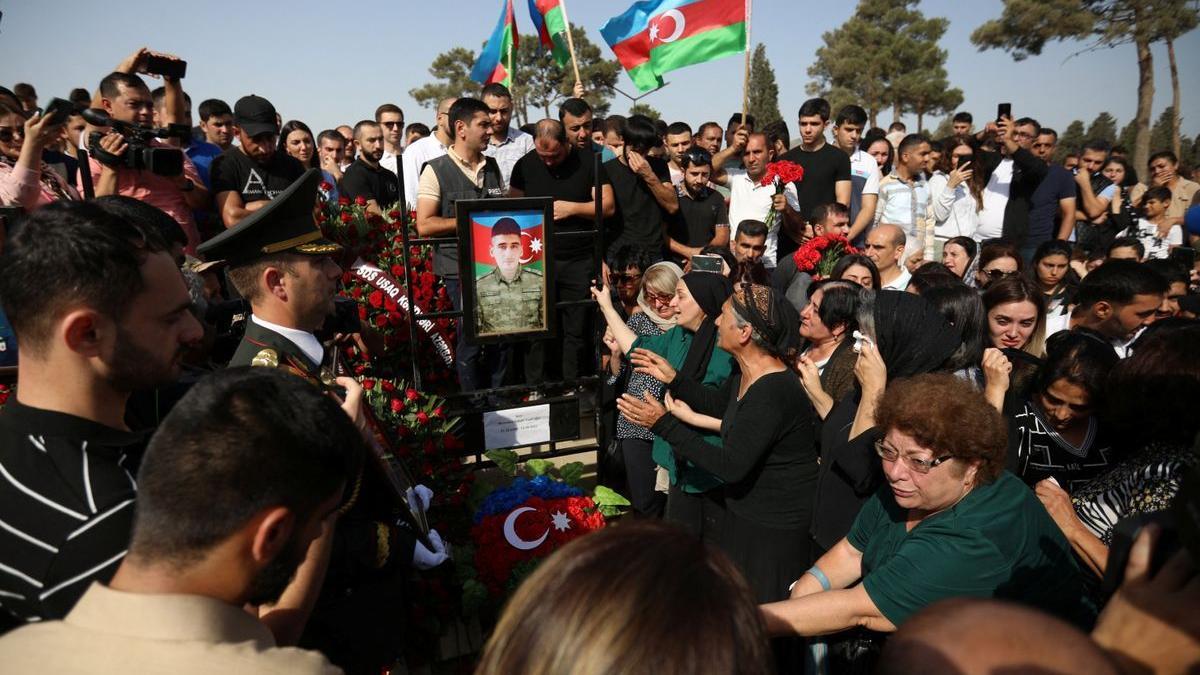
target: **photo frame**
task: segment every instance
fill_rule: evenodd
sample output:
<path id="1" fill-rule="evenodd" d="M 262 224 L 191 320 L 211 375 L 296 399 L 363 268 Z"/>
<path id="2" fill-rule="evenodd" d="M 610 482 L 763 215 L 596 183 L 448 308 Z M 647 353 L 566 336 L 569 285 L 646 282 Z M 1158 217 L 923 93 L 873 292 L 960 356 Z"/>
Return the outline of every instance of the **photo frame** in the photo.
<path id="1" fill-rule="evenodd" d="M 552 254 L 553 222 L 553 201 L 550 197 L 461 200 L 456 202 L 460 274 L 463 314 L 462 329 L 469 344 L 486 344 L 549 338 L 555 336 L 554 278 L 552 266 L 547 264 Z"/>

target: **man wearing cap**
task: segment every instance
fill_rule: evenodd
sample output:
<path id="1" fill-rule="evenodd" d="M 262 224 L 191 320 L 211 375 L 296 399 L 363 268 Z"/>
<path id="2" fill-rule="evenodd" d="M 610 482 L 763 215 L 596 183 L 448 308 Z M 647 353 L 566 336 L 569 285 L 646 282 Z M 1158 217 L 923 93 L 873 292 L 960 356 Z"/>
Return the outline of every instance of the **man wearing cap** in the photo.
<path id="1" fill-rule="evenodd" d="M 315 333 L 334 309 L 334 298 L 342 271 L 329 255 L 341 247 L 325 239 L 312 216 L 322 172 L 310 168 L 295 183 L 231 228 L 202 245 L 199 251 L 211 260 L 223 260 L 229 265 L 228 278 L 253 309 L 243 338 L 229 365 L 283 368 L 331 392 L 335 384 L 333 374 L 322 366 L 325 349 Z M 398 508 L 380 472 L 363 472 L 360 497 L 354 509 L 340 520 L 334 543 L 335 556 L 302 645 L 322 650 L 331 660 L 353 672 L 380 672 L 382 663 L 395 659 L 395 639 L 373 638 L 385 624 L 394 638 L 402 626 L 389 623 L 399 621 L 404 609 L 389 605 L 397 603 L 404 575 L 410 564 L 426 570 L 449 559 L 444 545 L 434 529 L 429 532 L 430 549 L 418 541 L 412 530 L 396 525 Z M 356 389 L 359 385 L 351 378 L 336 378 L 337 385 Z M 361 410 L 351 415 L 359 423 Z"/>
<path id="2" fill-rule="evenodd" d="M 506 217 L 498 220 L 492 227 L 490 253 L 498 266 L 478 279 L 476 287 L 476 325 L 478 334 L 506 333 L 541 329 L 545 325 L 543 303 L 543 276 L 541 272 L 523 267 L 520 262 L 523 249 L 520 227 L 514 219 Z"/>
<path id="3" fill-rule="evenodd" d="M 226 228 L 231 228 L 278 196 L 304 174 L 304 167 L 300 162 L 284 153 L 276 152 L 279 132 L 278 116 L 272 104 L 264 98 L 251 94 L 238 100 L 234 107 L 234 127 L 241 147 L 232 147 L 212 162 L 211 182 L 217 208 Z"/>

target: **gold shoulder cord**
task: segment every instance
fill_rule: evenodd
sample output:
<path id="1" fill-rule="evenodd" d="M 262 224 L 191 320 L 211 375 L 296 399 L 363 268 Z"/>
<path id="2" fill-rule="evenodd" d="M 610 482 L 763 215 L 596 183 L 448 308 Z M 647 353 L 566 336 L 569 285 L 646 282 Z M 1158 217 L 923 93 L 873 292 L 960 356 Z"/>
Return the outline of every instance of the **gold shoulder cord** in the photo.
<path id="1" fill-rule="evenodd" d="M 380 522 L 376 522 L 377 534 L 377 541 L 375 567 L 378 569 L 384 566 L 390 554 L 390 544 L 389 529 L 387 524 Z"/>

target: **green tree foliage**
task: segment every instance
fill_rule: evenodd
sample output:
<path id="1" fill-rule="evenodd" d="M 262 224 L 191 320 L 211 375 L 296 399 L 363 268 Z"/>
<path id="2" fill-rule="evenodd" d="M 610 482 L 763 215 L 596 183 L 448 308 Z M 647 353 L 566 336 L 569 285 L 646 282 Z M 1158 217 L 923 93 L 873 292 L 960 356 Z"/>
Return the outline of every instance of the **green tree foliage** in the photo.
<path id="1" fill-rule="evenodd" d="M 1056 162 L 1060 162 L 1067 154 L 1079 152 L 1086 139 L 1084 123 L 1080 120 L 1074 120 L 1068 125 L 1066 129 L 1060 132 L 1059 140 L 1054 159 Z"/>
<path id="2" fill-rule="evenodd" d="M 421 107 L 436 108 L 438 102 L 444 98 L 465 96 L 478 92 L 480 86 L 469 78 L 469 74 L 475 60 L 475 52 L 462 47 L 455 47 L 448 51 L 440 54 L 435 58 L 428 71 L 436 81 L 408 91 Z"/>
<path id="3" fill-rule="evenodd" d="M 626 116 L 643 115 L 654 120 L 661 120 L 662 116 L 660 112 L 648 104 L 640 102 L 636 102 L 631 105 Z"/>
<path id="4" fill-rule="evenodd" d="M 570 64 L 560 69 L 549 51 L 542 51 L 536 35 L 521 35 L 518 51 L 516 70 L 513 80 L 514 109 L 521 124 L 547 117 L 557 117 L 557 105 L 571 96 L 575 79 Z M 598 116 L 606 115 L 610 107 L 610 101 L 621 67 L 617 61 L 604 59 L 598 46 L 589 40 L 582 29 L 574 26 L 571 29 L 581 81 L 585 90 L 584 98 L 589 102 Z"/>
<path id="5" fill-rule="evenodd" d="M 1175 116 L 1173 107 L 1168 106 L 1160 115 L 1155 122 L 1151 130 L 1150 148 L 1152 152 L 1163 150 L 1172 150 L 1173 146 L 1173 128 Z"/>
<path id="6" fill-rule="evenodd" d="M 542 52 L 536 35 L 520 35 L 512 91 L 514 99 L 514 116 L 519 124 L 556 115 L 556 106 L 563 100 L 571 96 L 575 79 L 571 67 L 560 68 L 549 52 Z M 463 47 L 455 47 L 436 56 L 428 71 L 435 81 L 409 91 L 420 106 L 432 108 L 443 98 L 477 95 L 482 86 L 471 80 L 469 74 L 476 58 L 476 52 Z M 585 97 L 599 115 L 606 115 L 620 68 L 618 61 L 603 59 L 599 48 L 589 40 L 582 29 L 573 26 L 572 32 L 581 81 L 585 89 Z"/>
<path id="7" fill-rule="evenodd" d="M 754 117 L 759 128 L 765 127 L 765 125 L 782 119 L 778 102 L 778 95 L 779 91 L 774 72 L 766 54 L 766 46 L 760 43 L 756 46 L 752 56 L 748 89 L 748 114 Z"/>
<path id="8" fill-rule="evenodd" d="M 953 114 L 946 114 L 939 123 L 932 133 L 932 138 L 937 139 L 943 139 L 948 138 L 953 135 Z"/>
<path id="9" fill-rule="evenodd" d="M 1106 48 L 1129 43 L 1134 44 L 1139 74 L 1137 90 L 1136 137 L 1134 148 L 1134 165 L 1144 166 L 1149 155 L 1151 106 L 1154 92 L 1153 61 L 1150 46 L 1153 42 L 1172 40 L 1195 26 L 1197 12 L 1194 2 L 1187 0 L 1003 0 L 1004 6 L 1000 18 L 987 21 L 972 33 L 971 40 L 980 49 L 1001 49 L 1011 52 L 1017 61 L 1040 53 L 1047 42 L 1092 40 L 1088 49 Z"/>
<path id="10" fill-rule="evenodd" d="M 867 110 L 871 126 L 876 126 L 879 112 L 891 108 L 895 117 L 907 111 L 917 112 L 919 121 L 924 115 L 950 111 L 962 101 L 961 91 L 948 86 L 944 67 L 946 52 L 936 46 L 949 24 L 945 18 L 926 18 L 917 8 L 918 0 L 860 0 L 854 15 L 838 28 L 823 35 L 823 43 L 807 73 L 815 80 L 807 88 L 808 94 L 826 97 L 835 110 L 848 103 L 857 103 Z"/>
<path id="11" fill-rule="evenodd" d="M 1136 135 L 1137 129 L 1136 120 L 1130 120 L 1121 130 L 1117 135 L 1116 144 L 1123 146 L 1127 149 L 1134 147 L 1136 140 Z"/>
<path id="12" fill-rule="evenodd" d="M 1107 141 L 1111 144 L 1116 142 L 1117 136 L 1117 122 L 1115 118 L 1107 112 L 1100 112 L 1088 127 L 1085 135 L 1087 140 L 1098 139 L 1103 139 Z"/>

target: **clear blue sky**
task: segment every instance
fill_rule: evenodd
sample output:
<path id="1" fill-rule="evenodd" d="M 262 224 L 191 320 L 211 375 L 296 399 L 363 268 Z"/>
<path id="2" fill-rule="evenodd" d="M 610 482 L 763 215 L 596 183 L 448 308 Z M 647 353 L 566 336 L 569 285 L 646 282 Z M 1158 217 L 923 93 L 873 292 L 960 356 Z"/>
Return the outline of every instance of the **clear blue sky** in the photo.
<path id="1" fill-rule="evenodd" d="M 237 3 L 130 0 L 103 2 L 76 0 L 0 1 L 0 83 L 32 82 L 44 103 L 76 86 L 91 88 L 132 49 L 141 45 L 178 54 L 190 62 L 185 87 L 195 101 L 214 96 L 232 102 L 247 93 L 269 97 L 285 119 L 300 118 L 316 130 L 370 116 L 377 104 L 390 100 L 405 109 L 407 121 L 430 121 L 430 110 L 418 108 L 406 92 L 430 80 L 426 69 L 437 54 L 459 44 L 477 49 L 491 31 L 499 11 L 499 0 L 317 2 L 310 0 L 250 0 Z M 1076 117 L 1088 122 L 1105 109 L 1123 126 L 1135 113 L 1137 69 L 1132 45 L 1067 58 L 1083 45 L 1054 43 L 1041 55 L 1016 64 L 1004 51 L 979 52 L 969 44 L 969 33 L 982 21 L 1000 14 L 1000 0 L 927 0 L 920 5 L 926 15 L 948 17 L 951 26 L 941 45 L 948 50 L 949 81 L 964 91 L 964 106 L 980 120 L 992 117 L 997 101 L 1011 101 L 1015 115 L 1029 114 L 1060 130 Z M 824 32 L 837 27 L 853 13 L 853 3 L 804 0 L 756 0 L 752 41 L 765 43 L 780 86 L 780 107 L 795 132 L 795 114 L 805 97 L 806 73 Z M 737 56 L 667 74 L 669 86 L 645 99 L 670 121 L 724 120 L 740 107 L 742 62 Z M 1183 132 L 1189 136 L 1200 132 L 1200 95 L 1194 68 L 1200 61 L 1200 31 L 1193 31 L 1176 44 L 1183 88 Z M 570 19 L 600 45 L 599 25 L 630 6 L 632 0 L 569 0 Z M 1171 101 L 1165 46 L 1155 46 L 1155 93 L 1152 121 Z M 515 0 L 518 23 L 523 33 L 532 33 L 525 0 Z M 636 90 L 624 74 L 617 87 L 633 94 Z M 625 112 L 629 102 L 618 96 L 612 111 Z M 879 118 L 881 125 L 890 122 L 890 111 Z M 904 119 L 914 129 L 915 118 Z"/>

